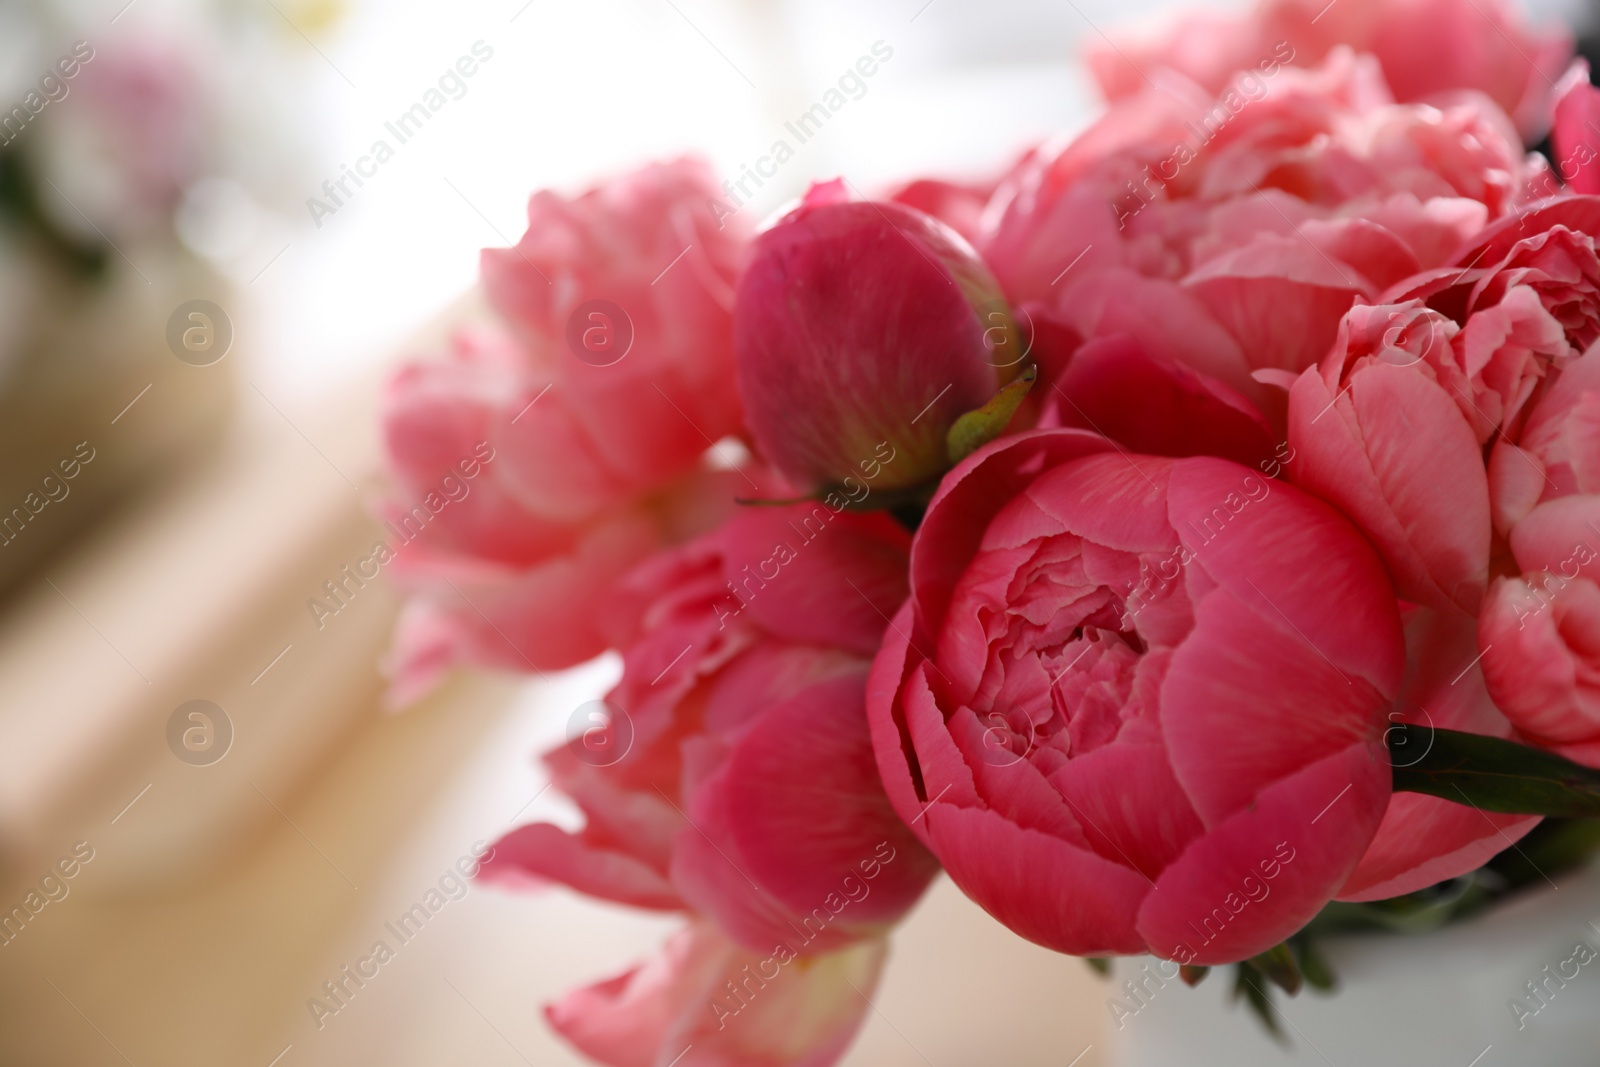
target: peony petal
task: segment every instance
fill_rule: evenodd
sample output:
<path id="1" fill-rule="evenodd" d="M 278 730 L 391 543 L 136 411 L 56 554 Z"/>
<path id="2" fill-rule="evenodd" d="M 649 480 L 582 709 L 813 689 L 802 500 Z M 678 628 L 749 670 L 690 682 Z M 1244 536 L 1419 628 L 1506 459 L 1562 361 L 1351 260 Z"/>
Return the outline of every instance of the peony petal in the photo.
<path id="1" fill-rule="evenodd" d="M 1276 443 L 1266 420 L 1245 398 L 1223 385 L 1181 365 L 1152 358 L 1139 343 L 1126 336 L 1101 337 L 1084 345 L 1070 362 L 1056 387 L 1063 400 L 1060 424 L 1095 430 L 1108 436 L 1137 453 L 1166 456 L 1217 455 L 1253 467 L 1271 456 Z"/>
<path id="2" fill-rule="evenodd" d="M 1247 601 L 1219 589 L 1197 607 L 1194 633 L 1174 651 L 1161 692 L 1161 724 L 1176 775 L 1204 823 L 1213 829 L 1234 814 L 1259 804 L 1262 793 L 1325 755 L 1380 736 L 1395 685 L 1386 695 L 1358 672 L 1336 668 L 1332 650 L 1322 651 L 1278 617 L 1270 602 L 1259 596 Z"/>
<path id="3" fill-rule="evenodd" d="M 915 902 L 939 868 L 895 812 L 879 783 L 862 702 L 863 675 L 826 680 L 766 709 L 754 726 L 735 743 L 719 771 L 696 790 L 689 803 L 693 826 L 684 836 L 703 837 L 713 849 L 680 850 L 674 861 L 674 878 L 698 910 L 718 916 L 733 935 L 754 948 L 770 943 L 784 927 L 763 929 L 728 921 L 728 914 L 747 915 L 740 899 L 764 894 L 785 907 L 787 916 L 807 917 L 814 911 L 853 937 L 895 921 Z M 711 869 L 690 871 L 690 864 Z"/>
<path id="4" fill-rule="evenodd" d="M 487 882 L 513 885 L 544 880 L 559 882 L 577 891 L 630 906 L 660 910 L 678 910 L 685 906 L 672 886 L 663 875 L 637 859 L 622 853 L 594 848 L 580 836 L 569 834 L 550 824 L 533 824 L 520 827 L 500 838 L 493 846 L 493 855 L 483 862 L 478 877 Z"/>
<path id="5" fill-rule="evenodd" d="M 1579 194 L 1600 194 L 1600 136 L 1595 131 L 1600 122 L 1600 91 L 1591 85 L 1587 61 L 1576 59 L 1558 87 L 1554 111 L 1554 124 L 1550 135 L 1554 158 L 1558 163 L 1567 187 Z"/>
<path id="6" fill-rule="evenodd" d="M 746 952 L 725 939 L 707 923 L 695 923 L 672 937 L 659 955 L 611 979 L 573 991 L 545 1009 L 552 1027 L 587 1056 L 610 1067 L 830 1067 L 842 1056 L 865 1017 L 886 956 L 886 943 L 877 939 L 838 953 L 801 961 L 772 952 Z"/>
<path id="7" fill-rule="evenodd" d="M 1003 438 L 979 450 L 944 476 L 926 511 L 912 548 L 911 575 L 915 599 L 916 640 L 921 644 L 927 634 L 938 633 L 955 586 L 983 538 L 989 522 L 1043 466 L 1053 466 L 1072 458 L 1111 449 L 1110 443 L 1098 435 L 1069 429 L 1036 431 Z"/>
<path id="8" fill-rule="evenodd" d="M 927 811 L 931 843 L 957 885 L 983 908 L 1018 935 L 1048 948 L 1074 955 L 1132 954 L 1146 947 L 1133 926 L 1140 903 L 1151 890 L 1150 882 L 1125 864 L 1110 861 L 1044 833 L 1020 828 L 994 812 L 939 804 Z"/>
<path id="9" fill-rule="evenodd" d="M 1332 260 L 1304 238 L 1261 233 L 1250 244 L 1218 256 L 1196 268 L 1183 283 L 1233 335 L 1253 368 L 1280 368 L 1298 372 L 1319 362 L 1335 339 L 1340 321 L 1356 300 L 1376 295 L 1377 288 L 1352 268 Z"/>
<path id="10" fill-rule="evenodd" d="M 1397 366 L 1375 360 L 1352 374 L 1344 396 L 1335 398 L 1316 373 L 1303 374 L 1291 392 L 1289 440 L 1297 455 L 1289 467 L 1294 482 L 1337 506 L 1352 518 L 1378 549 L 1402 597 L 1434 607 L 1475 613 L 1486 585 L 1490 530 L 1488 486 L 1479 442 L 1452 398 L 1416 366 Z"/>
<path id="11" fill-rule="evenodd" d="M 1138 931 L 1157 956 L 1200 965 L 1214 965 L 1244 960 L 1278 944 L 1311 920 L 1349 875 L 1378 828 L 1390 795 L 1390 767 L 1379 743 L 1360 743 L 1327 755 L 1265 789 L 1253 805 L 1234 814 L 1197 841 L 1162 874 L 1139 910 Z"/>
<path id="12" fill-rule="evenodd" d="M 888 619 L 906 598 L 910 535 L 887 515 L 838 512 L 822 504 L 742 509 L 722 530 L 728 580 L 736 587 L 752 618 L 774 636 L 790 641 L 845 648 L 867 657 L 877 652 Z"/>
<path id="13" fill-rule="evenodd" d="M 1541 817 L 1489 813 L 1439 798 L 1411 793 L 1396 793 L 1392 799 L 1371 845 L 1338 893 L 1338 900 L 1361 902 L 1391 898 L 1425 888 L 1477 869 L 1497 854 L 1512 846 L 1541 821 Z"/>
<path id="14" fill-rule="evenodd" d="M 1269 624 L 1302 641 L 1337 670 L 1367 682 L 1388 698 L 1398 690 L 1403 666 L 1403 641 L 1391 591 L 1370 545 L 1332 507 L 1294 487 L 1218 459 L 1188 458 L 1174 462 L 1167 508 L 1169 519 L 1196 566 L 1245 604 L 1253 606 Z"/>

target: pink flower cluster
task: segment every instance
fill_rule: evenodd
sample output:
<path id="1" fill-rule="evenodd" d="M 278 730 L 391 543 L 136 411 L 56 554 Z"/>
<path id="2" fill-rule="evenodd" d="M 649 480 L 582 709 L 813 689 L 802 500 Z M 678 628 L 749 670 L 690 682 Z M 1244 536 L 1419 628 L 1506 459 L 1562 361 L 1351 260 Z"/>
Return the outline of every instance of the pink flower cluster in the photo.
<path id="1" fill-rule="evenodd" d="M 390 386 L 385 421 L 400 513 L 470 456 L 483 460 L 475 486 L 401 550 L 394 569 L 412 593 L 394 653 L 395 695 L 410 700 L 455 662 L 544 672 L 618 649 L 622 679 L 606 699 L 609 721 L 545 756 L 553 781 L 584 813 L 581 830 L 525 825 L 498 842 L 486 879 L 561 883 L 598 898 L 688 917 L 660 957 L 549 1007 L 550 1022 L 589 1056 L 613 1065 L 832 1064 L 862 1021 L 892 928 L 939 870 L 1016 934 L 1076 956 L 1145 953 L 1199 966 L 1247 960 L 1297 933 L 1328 901 L 1391 898 L 1476 869 L 1539 821 L 1392 790 L 1386 731 L 1397 721 L 1514 739 L 1600 767 L 1600 117 L 1600 99 L 1563 36 L 1537 36 L 1486 0 L 1346 0 L 1321 14 L 1301 0 L 1266 0 L 1249 18 L 1196 22 L 1153 44 L 1124 43 L 1090 58 L 1112 105 L 1072 142 L 1035 149 L 993 184 L 918 181 L 875 203 L 825 183 L 758 235 L 713 223 L 714 180 L 690 162 L 652 167 L 572 199 L 539 193 L 518 246 L 484 254 L 485 311 L 443 361 L 407 366 Z M 1554 168 L 1521 142 L 1553 125 Z"/>

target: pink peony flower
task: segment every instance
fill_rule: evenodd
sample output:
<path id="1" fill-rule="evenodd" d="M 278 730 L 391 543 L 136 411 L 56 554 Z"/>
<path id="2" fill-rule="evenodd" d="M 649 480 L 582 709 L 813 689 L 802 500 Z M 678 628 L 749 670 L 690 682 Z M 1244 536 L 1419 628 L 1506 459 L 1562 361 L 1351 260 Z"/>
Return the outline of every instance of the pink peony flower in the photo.
<path id="1" fill-rule="evenodd" d="M 865 1017 L 887 950 L 882 939 L 869 940 L 836 952 L 800 960 L 790 954 L 748 950 L 728 940 L 710 924 L 696 921 L 673 937 L 658 956 L 606 981 L 574 991 L 545 1009 L 551 1025 L 585 1055 L 610 1067 L 769 1067 L 828 1067 L 842 1056 Z"/>
<path id="2" fill-rule="evenodd" d="M 1464 327 L 1457 344 L 1472 384 L 1458 383 L 1456 393 L 1481 442 L 1502 426 L 1514 436 L 1524 407 L 1547 374 L 1560 368 L 1600 338 L 1600 259 L 1593 234 L 1600 232 L 1600 197 L 1568 196 L 1490 227 L 1457 256 L 1456 266 L 1422 274 L 1393 287 L 1385 300 L 1420 299 Z"/>
<path id="3" fill-rule="evenodd" d="M 76 56 L 82 61 L 71 80 L 58 79 L 61 97 L 42 114 L 40 174 L 63 194 L 46 197 L 40 205 L 68 232 L 90 237 L 167 230 L 185 190 L 217 165 L 223 118 L 217 103 L 221 81 L 214 53 L 218 44 L 193 30 L 132 28 L 113 42 L 98 39 Z"/>
<path id="4" fill-rule="evenodd" d="M 1378 307 L 1357 306 L 1344 319 L 1333 351 L 1321 365 L 1307 370 L 1294 381 L 1290 394 L 1288 440 L 1295 459 L 1287 466 L 1293 482 L 1341 508 L 1367 534 L 1384 559 L 1401 597 L 1437 608 L 1475 614 L 1486 587 L 1490 545 L 1489 497 L 1480 444 L 1461 408 L 1459 385 L 1467 376 L 1456 341 L 1462 336 L 1452 321 L 1416 303 Z"/>
<path id="5" fill-rule="evenodd" d="M 1086 341 L 1128 332 L 1157 363 L 1178 362 L 1250 400 L 1281 433 L 1283 404 L 1254 379 L 1258 370 L 1301 372 L 1327 355 L 1345 312 L 1419 272 L 1444 266 L 1491 219 L 1502 217 L 1533 196 L 1538 167 L 1529 163 L 1506 117 L 1482 97 L 1463 97 L 1444 107 L 1394 104 L 1371 59 L 1339 51 L 1314 70 L 1285 67 L 1241 81 L 1220 98 L 1165 81 L 1118 103 L 1100 122 L 1063 149 L 1040 152 L 1022 163 L 996 193 L 977 243 L 1013 302 L 1040 302 Z"/>
<path id="6" fill-rule="evenodd" d="M 1577 227 L 1600 223 L 1600 202 L 1576 196 L 1497 225 L 1459 255 L 1462 265 L 1419 275 L 1396 286 L 1387 295 L 1397 303 L 1356 307 L 1346 317 L 1333 350 L 1320 366 L 1298 377 L 1290 393 L 1289 442 L 1298 460 L 1288 468 L 1295 482 L 1343 508 L 1378 546 L 1403 598 L 1444 610 L 1454 608 L 1476 616 L 1489 579 L 1491 525 L 1503 538 L 1542 495 L 1542 463 L 1515 448 L 1529 404 L 1600 334 L 1600 262 L 1592 235 Z M 1483 449 L 1493 447 L 1485 475 Z"/>
<path id="7" fill-rule="evenodd" d="M 1495 446 L 1489 466 L 1496 525 L 1507 538 L 1514 573 L 1496 580 L 1484 605 L 1479 631 L 1484 676 L 1497 703 L 1522 733 L 1585 763 L 1600 765 L 1600 348 L 1593 348 L 1559 373 L 1543 393 L 1517 437 L 1501 439 Z"/>
<path id="8" fill-rule="evenodd" d="M 739 286 L 735 323 L 739 387 L 753 435 L 765 458 L 803 489 L 833 489 L 848 479 L 859 479 L 884 441 L 898 456 L 877 475 L 876 488 L 902 491 L 933 482 L 948 466 L 946 436 L 957 417 L 981 406 L 1022 371 L 1021 339 L 994 280 L 963 239 L 933 218 L 895 203 L 849 202 L 840 182 L 814 187 L 801 204 L 760 236 Z"/>
<path id="9" fill-rule="evenodd" d="M 962 889 L 1014 931 L 1047 947 L 1079 955 L 1150 953 L 1187 963 L 1210 964 L 1242 960 L 1278 943 L 1305 924 L 1346 882 L 1377 830 L 1390 796 L 1390 769 L 1381 741 L 1385 714 L 1400 689 L 1404 649 L 1392 592 L 1370 547 L 1331 507 L 1223 459 L 1129 457 L 1099 437 L 1076 430 L 1043 430 L 993 443 L 951 471 L 933 501 L 912 547 L 912 598 L 892 623 L 869 682 L 868 708 L 879 765 L 890 799 Z"/>
<path id="10" fill-rule="evenodd" d="M 896 815 L 878 780 L 863 704 L 866 674 L 887 619 L 904 597 L 908 535 L 884 516 L 837 513 L 821 505 L 744 510 L 716 532 L 649 561 L 625 581 L 620 594 L 641 603 L 639 630 L 625 647 L 623 679 L 607 698 L 613 722 L 601 739 L 586 733 L 546 756 L 553 779 L 584 810 L 588 824 L 576 834 L 545 823 L 522 827 L 498 842 L 482 877 L 503 880 L 546 879 L 629 905 L 704 914 L 751 951 L 769 951 L 780 942 L 804 956 L 882 934 L 919 897 L 937 866 Z"/>
<path id="11" fill-rule="evenodd" d="M 510 419 L 501 426 L 510 474 L 530 509 L 564 518 L 586 515 L 607 504 L 623 503 L 688 472 L 711 444 L 739 430 L 740 412 L 733 382 L 732 288 L 746 236 L 738 226 L 717 227 L 705 203 L 715 191 L 711 171 L 701 163 L 682 161 L 643 169 L 570 200 L 542 190 L 529 201 L 529 228 L 515 247 L 483 252 L 483 291 L 521 343 L 525 378 Z M 555 395 L 524 408 L 547 385 Z"/>
<path id="12" fill-rule="evenodd" d="M 1571 35 L 1559 25 L 1534 32 L 1508 0 L 1338 0 L 1262 0 L 1246 15 L 1191 14 L 1148 41 L 1092 42 L 1087 60 L 1106 97 L 1115 100 L 1139 92 L 1164 68 L 1179 72 L 1218 92 L 1240 71 L 1267 70 L 1278 61 L 1315 65 L 1340 45 L 1374 54 L 1397 100 L 1436 102 L 1459 90 L 1479 90 L 1515 119 L 1535 141 L 1548 127 L 1552 85 L 1572 55 Z"/>
<path id="13" fill-rule="evenodd" d="M 754 483 L 729 471 L 707 471 L 703 457 L 712 443 L 739 428 L 739 411 L 732 384 L 731 283 L 741 245 L 734 229 L 711 226 L 704 204 L 711 180 L 703 166 L 684 162 L 652 167 L 568 201 L 543 191 L 530 204 L 530 229 L 516 248 L 484 253 L 483 286 L 499 316 L 459 333 L 446 359 L 403 367 L 387 389 L 382 417 L 396 490 L 387 509 L 400 539 L 394 573 L 413 596 L 405 611 L 391 659 L 394 703 L 415 699 L 456 661 L 517 670 L 561 668 L 593 657 L 609 646 L 620 619 L 609 595 L 614 581 L 649 554 L 712 528 Z"/>

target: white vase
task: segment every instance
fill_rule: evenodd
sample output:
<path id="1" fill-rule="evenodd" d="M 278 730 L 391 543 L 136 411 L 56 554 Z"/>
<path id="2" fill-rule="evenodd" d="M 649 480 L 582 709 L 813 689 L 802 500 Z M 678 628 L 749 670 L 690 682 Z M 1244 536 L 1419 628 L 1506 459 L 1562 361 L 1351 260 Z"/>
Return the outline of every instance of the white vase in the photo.
<path id="1" fill-rule="evenodd" d="M 1530 891 L 1468 921 L 1422 935 L 1345 936 L 1322 941 L 1323 951 L 1340 984 L 1332 995 L 1303 991 L 1293 999 L 1271 989 L 1286 1044 L 1275 1043 L 1245 1004 L 1232 1000 L 1233 968 L 1216 968 L 1198 988 L 1148 979 L 1143 966 L 1158 974 L 1154 960 L 1119 959 L 1103 992 L 1124 1010 L 1108 1008 L 1110 1063 L 1125 1067 L 1170 1067 L 1175 1064 L 1217 1064 L 1232 1067 L 1278 1067 L 1301 1064 L 1340 1067 L 1591 1067 L 1600 1061 L 1600 875 L 1592 870 L 1555 876 L 1556 886 Z M 1128 995 L 1124 982 L 1145 980 L 1142 1003 Z"/>

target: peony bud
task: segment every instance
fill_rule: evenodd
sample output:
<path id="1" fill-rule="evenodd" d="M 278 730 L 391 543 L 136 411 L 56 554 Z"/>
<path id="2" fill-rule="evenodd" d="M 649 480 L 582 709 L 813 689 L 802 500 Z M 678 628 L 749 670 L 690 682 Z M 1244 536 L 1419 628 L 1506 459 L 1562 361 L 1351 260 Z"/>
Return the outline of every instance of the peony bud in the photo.
<path id="1" fill-rule="evenodd" d="M 874 492 L 908 490 L 934 482 L 970 442 L 947 439 L 958 418 L 988 403 L 1004 385 L 1022 376 L 1028 365 L 1024 344 L 996 282 L 965 241 L 945 224 L 900 204 L 848 200 L 839 181 L 813 187 L 802 203 L 759 236 L 739 286 L 734 317 L 738 384 L 751 432 L 765 457 L 795 483 L 810 492 L 863 483 Z"/>

